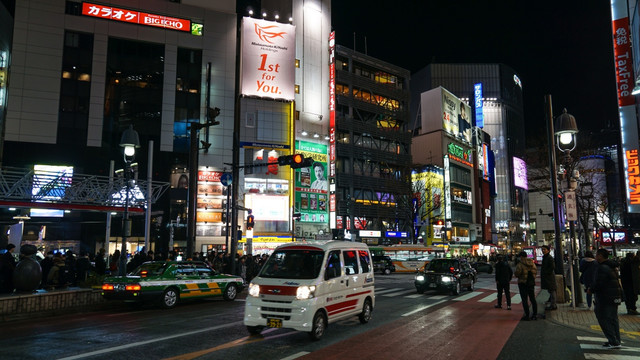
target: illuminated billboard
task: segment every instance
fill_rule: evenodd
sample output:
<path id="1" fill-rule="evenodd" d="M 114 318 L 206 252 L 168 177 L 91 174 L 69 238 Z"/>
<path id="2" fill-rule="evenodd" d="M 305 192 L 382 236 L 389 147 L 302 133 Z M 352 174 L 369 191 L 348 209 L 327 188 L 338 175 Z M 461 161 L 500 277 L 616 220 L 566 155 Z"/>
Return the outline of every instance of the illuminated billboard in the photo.
<path id="1" fill-rule="evenodd" d="M 63 198 L 65 194 L 65 189 L 71 185 L 73 178 L 73 167 L 69 166 L 35 165 L 34 166 L 32 192 L 32 196 L 35 201 L 50 200 L 59 200 Z"/>
<path id="2" fill-rule="evenodd" d="M 253 96 L 276 99 L 294 100 L 295 90 L 295 26 L 276 22 L 245 17 L 243 18 L 241 47 L 242 51 L 241 60 L 241 94 L 247 96 Z"/>
<path id="3" fill-rule="evenodd" d="M 471 119 L 472 115 L 470 106 L 442 87 L 440 87 L 421 93 L 421 126 L 424 134 L 433 131 L 443 130 L 451 136 L 463 141 L 469 145 L 471 142 Z"/>
<path id="4" fill-rule="evenodd" d="M 483 100 L 482 102 L 483 96 L 482 83 L 474 84 L 474 94 L 475 122 L 475 126 L 480 128 L 484 128 L 483 105 Z"/>
<path id="5" fill-rule="evenodd" d="M 526 163 L 521 159 L 513 156 L 514 186 L 527 190 L 528 190 L 527 174 L 527 170 Z"/>
<path id="6" fill-rule="evenodd" d="M 165 16 L 110 6 L 83 2 L 82 5 L 82 15 L 87 16 L 100 18 L 114 21 L 130 23 L 178 31 L 189 32 L 195 35 L 202 36 L 203 24 L 192 24 L 190 20 Z"/>
<path id="7" fill-rule="evenodd" d="M 301 154 L 306 158 L 313 158 L 314 161 L 312 166 L 308 168 L 295 169 L 295 210 L 301 214 L 300 222 L 316 222 L 327 223 L 329 219 L 327 215 L 328 205 L 327 156 L 327 145 L 303 141 L 296 141 L 296 145 L 297 153 Z"/>
<path id="8" fill-rule="evenodd" d="M 640 146 L 638 139 L 638 129 L 635 102 L 635 98 L 632 92 L 634 81 L 631 41 L 627 1 L 619 0 L 611 0 L 612 26 L 614 61 L 616 72 L 617 93 L 620 122 L 620 131 L 621 143 L 624 165 L 625 192 L 627 204 L 627 212 L 632 213 L 640 213 L 640 181 L 638 161 L 638 150 Z"/>
<path id="9" fill-rule="evenodd" d="M 272 195 L 254 194 L 250 193 L 245 195 L 245 207 L 251 209 L 256 221 L 289 221 L 289 197 L 285 195 Z"/>

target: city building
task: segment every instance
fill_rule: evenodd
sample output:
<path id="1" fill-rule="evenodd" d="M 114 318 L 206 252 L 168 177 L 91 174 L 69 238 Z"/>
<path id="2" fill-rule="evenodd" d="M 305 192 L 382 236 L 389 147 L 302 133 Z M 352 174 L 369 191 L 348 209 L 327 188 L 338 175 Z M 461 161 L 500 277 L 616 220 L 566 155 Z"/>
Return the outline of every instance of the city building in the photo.
<path id="1" fill-rule="evenodd" d="M 335 115 L 335 127 L 329 126 L 335 141 L 335 162 L 330 164 L 330 182 L 330 192 L 331 207 L 335 199 L 335 218 L 334 235 L 340 238 L 361 240 L 373 244 L 412 243 L 416 241 L 413 231 L 412 191 L 410 183 L 411 163 L 411 134 L 409 130 L 409 71 L 342 46 L 337 46 L 335 50 Z M 329 154 L 331 162 L 332 153 L 330 148 Z"/>
<path id="2" fill-rule="evenodd" d="M 464 141 L 463 152 L 473 149 L 479 157 L 489 162 L 493 156 L 494 173 L 473 177 L 485 179 L 471 182 L 467 186 L 481 189 L 485 189 L 475 201 L 480 201 L 485 205 L 476 209 L 472 218 L 464 223 L 469 223 L 470 241 L 487 240 L 488 227 L 484 228 L 487 221 L 491 222 L 491 243 L 506 249 L 513 249 L 524 245 L 527 241 L 529 215 L 526 176 L 523 177 L 522 170 L 526 170 L 526 164 L 513 158 L 523 159 L 525 147 L 522 93 L 522 83 L 514 70 L 503 64 L 436 64 L 427 66 L 412 75 L 411 84 L 411 115 L 415 137 L 436 129 L 427 130 L 421 127 L 425 125 L 425 119 L 421 119 L 424 104 L 420 101 L 424 92 L 441 87 L 465 104 L 470 105 L 474 121 L 471 125 L 481 128 L 490 138 L 490 143 L 486 142 L 486 136 L 477 130 L 470 130 L 469 141 Z M 495 196 L 491 202 L 487 198 L 487 191 Z M 491 188 L 487 189 L 483 181 L 489 181 Z M 419 163 L 416 159 L 418 152 L 413 152 L 414 162 Z M 443 159 L 434 159 L 436 165 Z M 486 157 L 482 151 L 483 146 L 487 152 Z M 460 138 L 455 133 L 448 136 Z M 486 161 L 478 160 L 478 166 Z M 478 97 L 478 83 L 481 89 Z M 476 171 L 481 174 L 479 166 Z"/>
<path id="3" fill-rule="evenodd" d="M 226 210 L 233 195 L 222 176 L 240 168 L 240 177 L 231 181 L 238 190 L 236 212 L 244 239 L 248 234 L 243 220 L 252 208 L 256 227 L 251 229 L 257 246 L 264 234 L 264 244 L 291 241 L 294 176 L 303 171 L 266 164 L 283 155 L 301 151 L 326 157 L 329 87 L 328 53 L 330 28 L 330 0 L 302 1 L 149 0 L 132 3 L 124 0 L 86 2 L 58 0 L 48 1 L 25 0 L 20 2 L 4 1 L 0 7 L 0 120 L 4 136 L 3 167 L 34 169 L 35 165 L 60 166 L 75 173 L 109 177 L 112 160 L 116 170 L 124 166 L 119 145 L 123 131 L 131 126 L 139 135 L 141 147 L 136 150 L 136 177 L 171 185 L 152 207 L 150 222 L 139 216 L 133 216 L 131 235 L 126 239 L 129 252 L 142 249 L 146 224 L 150 223 L 151 249 L 165 254 L 170 250 L 185 251 L 192 242 L 194 252 L 228 249 L 230 239 L 239 239 Z M 95 251 L 101 246 L 112 252 L 119 247 L 123 234 L 122 217 L 94 209 L 64 212 L 61 217 L 32 215 L 25 223 L 24 240 L 44 240 L 48 248 Z M 318 211 L 314 222 L 300 228 L 301 234 L 329 233 L 328 218 Z M 30 208 L 2 209 L 1 220 L 5 228 L 13 223 L 15 214 L 31 215 Z M 190 194 L 195 193 L 194 235 L 187 231 Z M 296 134 L 299 127 L 323 135 L 319 141 Z M 203 125 L 192 141 L 190 129 L 193 123 Z M 329 190 L 314 190 L 318 203 Z M 279 38 L 286 38 L 287 46 L 272 45 Z M 197 169 L 189 169 L 195 154 Z M 255 35 L 254 47 L 245 40 Z M 13 33 L 4 30 L 13 23 Z M 286 34 L 273 32 L 280 27 Z M 49 210 L 56 210 L 55 200 Z"/>

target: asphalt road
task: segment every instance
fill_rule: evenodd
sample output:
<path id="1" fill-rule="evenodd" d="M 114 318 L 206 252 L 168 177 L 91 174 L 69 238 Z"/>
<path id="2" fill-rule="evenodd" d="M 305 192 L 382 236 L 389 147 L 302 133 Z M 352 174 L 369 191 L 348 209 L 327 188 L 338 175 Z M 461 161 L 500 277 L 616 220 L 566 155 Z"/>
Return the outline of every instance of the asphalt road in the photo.
<path id="1" fill-rule="evenodd" d="M 285 329 L 267 329 L 259 336 L 250 337 L 242 323 L 244 307 L 244 295 L 231 303 L 221 299 L 184 303 L 171 310 L 164 310 L 151 306 L 136 308 L 124 306 L 115 310 L 85 313 L 15 322 L 4 323 L 0 330 L 1 359 L 270 359 L 340 359 L 349 356 L 354 359 L 419 359 L 459 358 L 490 359 L 513 359 L 540 358 L 584 359 L 587 351 L 580 346 L 586 342 L 577 336 L 594 337 L 575 330 L 555 325 L 547 321 L 518 322 L 522 310 L 519 304 L 514 303 L 512 311 L 493 309 L 495 298 L 493 275 L 481 274 L 474 292 L 466 291 L 457 296 L 432 292 L 416 294 L 412 274 L 376 275 L 376 305 L 371 322 L 363 325 L 355 318 L 330 325 L 323 339 L 317 342 L 310 341 L 307 334 Z"/>

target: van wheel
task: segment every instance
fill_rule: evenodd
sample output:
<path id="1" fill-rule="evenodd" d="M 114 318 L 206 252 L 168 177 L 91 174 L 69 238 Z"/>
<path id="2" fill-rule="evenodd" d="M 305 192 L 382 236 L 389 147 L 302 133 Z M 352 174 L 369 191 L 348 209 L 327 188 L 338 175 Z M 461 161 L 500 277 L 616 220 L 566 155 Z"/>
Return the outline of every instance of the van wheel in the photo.
<path id="1" fill-rule="evenodd" d="M 166 309 L 170 309 L 176 306 L 176 305 L 179 300 L 179 294 L 175 288 L 167 288 L 163 293 L 160 302 L 161 306 Z"/>
<path id="2" fill-rule="evenodd" d="M 321 311 L 318 311 L 313 318 L 312 329 L 309 333 L 310 338 L 315 341 L 320 340 L 324 334 L 327 325 L 327 321 L 324 315 Z"/>
<path id="3" fill-rule="evenodd" d="M 248 332 L 252 335 L 259 335 L 263 329 L 263 327 L 259 326 L 247 326 L 247 328 Z"/>
<path id="4" fill-rule="evenodd" d="M 385 268 L 383 272 L 386 276 L 387 275 L 391 274 L 391 270 L 389 268 Z"/>
<path id="5" fill-rule="evenodd" d="M 370 321 L 372 314 L 372 310 L 373 310 L 370 299 L 366 299 L 364 303 L 363 308 L 361 314 L 359 314 L 359 319 L 362 324 L 368 323 Z"/>
<path id="6" fill-rule="evenodd" d="M 235 284 L 229 284 L 225 290 L 224 295 L 223 293 L 223 298 L 228 301 L 232 301 L 236 298 L 237 294 L 237 288 Z"/>
<path id="7" fill-rule="evenodd" d="M 460 281 L 456 281 L 456 283 L 455 287 L 452 291 L 452 295 L 459 295 L 461 291 L 461 286 Z"/>

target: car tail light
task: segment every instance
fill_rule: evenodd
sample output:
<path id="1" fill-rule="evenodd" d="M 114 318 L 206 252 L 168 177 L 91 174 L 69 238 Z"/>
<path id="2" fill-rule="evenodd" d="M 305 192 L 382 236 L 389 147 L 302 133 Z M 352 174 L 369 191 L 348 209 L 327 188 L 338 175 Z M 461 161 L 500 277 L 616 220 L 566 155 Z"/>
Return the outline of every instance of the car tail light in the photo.
<path id="1" fill-rule="evenodd" d="M 141 286 L 138 284 L 134 284 L 130 285 L 127 285 L 125 289 L 128 291 L 137 291 L 141 290 Z"/>
<path id="2" fill-rule="evenodd" d="M 103 284 L 102 286 L 102 290 L 114 290 L 114 285 L 112 284 Z"/>
<path id="3" fill-rule="evenodd" d="M 148 271 L 147 270 L 143 270 L 142 272 L 141 270 L 141 277 L 146 277 L 148 275 Z"/>
<path id="4" fill-rule="evenodd" d="M 455 268 L 454 267 L 450 267 L 449 269 L 451 274 L 455 273 Z"/>

